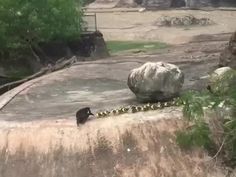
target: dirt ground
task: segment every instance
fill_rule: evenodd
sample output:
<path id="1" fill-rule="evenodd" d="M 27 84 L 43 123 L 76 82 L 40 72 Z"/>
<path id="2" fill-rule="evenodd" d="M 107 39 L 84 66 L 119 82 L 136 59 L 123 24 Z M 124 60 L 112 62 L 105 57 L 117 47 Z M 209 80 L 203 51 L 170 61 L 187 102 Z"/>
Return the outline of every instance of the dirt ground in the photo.
<path id="1" fill-rule="evenodd" d="M 98 29 L 103 33 L 106 40 L 141 40 L 156 41 L 160 41 L 172 44 L 180 44 L 185 43 L 191 41 L 192 37 L 197 35 L 204 34 L 212 34 L 227 33 L 232 32 L 236 30 L 236 11 L 229 11 L 215 10 L 211 11 L 195 10 L 167 10 L 157 11 L 135 12 L 125 12 L 120 9 L 118 9 L 122 12 L 116 12 L 118 11 L 111 12 L 107 10 L 97 11 L 97 19 Z M 176 27 L 158 27 L 156 24 L 157 19 L 166 15 L 171 16 L 175 16 L 192 15 L 198 18 L 208 18 L 214 21 L 215 25 L 205 26 Z M 89 10 L 86 12 L 92 12 L 95 10 Z"/>

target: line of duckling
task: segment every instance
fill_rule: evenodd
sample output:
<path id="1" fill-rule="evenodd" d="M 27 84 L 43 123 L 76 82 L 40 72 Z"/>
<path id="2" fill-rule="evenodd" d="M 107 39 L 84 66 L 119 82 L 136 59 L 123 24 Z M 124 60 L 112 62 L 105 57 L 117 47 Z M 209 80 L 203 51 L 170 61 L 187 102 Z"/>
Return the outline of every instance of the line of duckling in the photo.
<path id="1" fill-rule="evenodd" d="M 98 118 L 102 118 L 113 115 L 119 115 L 127 113 L 132 113 L 143 112 L 152 110 L 156 110 L 166 108 L 164 107 L 179 106 L 183 104 L 183 102 L 179 99 L 175 99 L 170 101 L 165 102 L 161 102 L 155 103 L 152 104 L 148 103 L 147 104 L 138 106 L 134 105 L 129 106 L 125 107 L 122 107 L 117 109 L 113 109 L 109 111 L 107 110 L 96 113 L 96 117 Z"/>

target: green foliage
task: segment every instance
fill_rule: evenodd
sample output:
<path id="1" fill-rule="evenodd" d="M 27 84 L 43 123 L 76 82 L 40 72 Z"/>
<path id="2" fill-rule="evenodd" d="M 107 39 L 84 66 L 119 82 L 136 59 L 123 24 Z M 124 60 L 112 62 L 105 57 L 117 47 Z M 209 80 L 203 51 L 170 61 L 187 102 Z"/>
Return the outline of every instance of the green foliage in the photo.
<path id="1" fill-rule="evenodd" d="M 213 90 L 215 94 L 216 94 L 222 97 L 226 97 L 236 95 L 235 91 L 235 87 L 232 87 L 233 85 L 236 86 L 236 71 L 234 70 L 228 70 L 220 77 L 212 77 L 211 81 Z"/>
<path id="2" fill-rule="evenodd" d="M 127 52 L 136 50 L 147 51 L 152 51 L 157 49 L 161 49 L 167 47 L 167 45 L 163 43 L 157 42 L 151 42 L 133 41 L 107 41 L 107 47 L 109 50 L 111 54 L 113 54 L 121 52 Z"/>
<path id="3" fill-rule="evenodd" d="M 9 0 L 0 0 L 0 50 L 2 54 L 5 50 L 24 48 L 28 48 L 41 42 L 45 42 L 53 40 L 67 40 L 73 37 L 79 37 L 81 31 L 82 17 L 82 11 L 78 3 L 74 0 Z"/>
<path id="4" fill-rule="evenodd" d="M 199 122 L 190 127 L 187 131 L 178 131 L 177 134 L 177 142 L 181 148 L 185 149 L 189 149 L 195 147 L 203 147 L 207 149 L 208 149 L 213 146 L 211 145 L 213 144 L 210 138 L 210 132 L 209 128 L 207 124 L 201 121 L 202 122 Z"/>
<path id="5" fill-rule="evenodd" d="M 229 71 L 231 72 L 226 72 L 223 76 L 219 78 L 212 84 L 212 88 L 213 92 L 206 91 L 200 92 L 194 91 L 190 91 L 182 95 L 180 99 L 182 100 L 183 106 L 183 113 L 187 121 L 190 121 L 192 126 L 183 131 L 178 131 L 176 135 L 177 135 L 177 142 L 182 148 L 187 149 L 192 148 L 197 146 L 202 147 L 208 149 L 213 147 L 214 141 L 212 136 L 212 132 L 210 131 L 209 126 L 206 122 L 210 122 L 205 120 L 204 110 L 209 109 L 221 111 L 229 110 L 231 115 L 222 114 L 223 116 L 220 122 L 222 125 L 224 131 L 220 135 L 224 141 L 222 143 L 222 148 L 218 147 L 223 154 L 224 152 L 226 160 L 231 161 L 236 162 L 236 70 Z"/>
<path id="6" fill-rule="evenodd" d="M 183 113 L 185 117 L 189 120 L 194 120 L 202 118 L 204 115 L 203 106 L 201 106 L 206 104 L 205 99 L 206 101 L 209 96 L 208 94 L 201 93 L 194 91 L 189 91 L 182 95 L 181 99 L 184 104 Z"/>

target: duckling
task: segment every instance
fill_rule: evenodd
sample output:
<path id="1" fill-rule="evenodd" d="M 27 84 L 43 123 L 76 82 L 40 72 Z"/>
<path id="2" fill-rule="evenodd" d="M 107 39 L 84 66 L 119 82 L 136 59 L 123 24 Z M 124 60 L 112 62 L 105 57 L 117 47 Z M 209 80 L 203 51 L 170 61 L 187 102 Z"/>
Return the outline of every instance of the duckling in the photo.
<path id="1" fill-rule="evenodd" d="M 105 116 L 108 116 L 110 113 L 110 111 L 107 111 L 107 110 L 103 112 L 104 117 Z"/>
<path id="2" fill-rule="evenodd" d="M 146 103 L 146 107 L 150 109 L 151 108 L 151 104 L 149 102 L 147 105 Z"/>
<path id="3" fill-rule="evenodd" d="M 95 117 L 99 118 L 100 117 L 100 113 L 96 113 L 95 116 Z"/>
<path id="4" fill-rule="evenodd" d="M 147 104 L 143 106 L 145 112 L 146 111 L 151 109 L 151 105 L 152 104 L 148 103 Z"/>
<path id="5" fill-rule="evenodd" d="M 123 114 L 124 112 L 123 113 L 123 108 L 118 108 L 120 109 L 116 109 L 118 110 L 118 114 Z"/>
<path id="6" fill-rule="evenodd" d="M 123 113 L 127 113 L 129 110 L 129 108 L 125 107 L 121 109 Z"/>
<path id="7" fill-rule="evenodd" d="M 115 109 L 111 111 L 114 115 L 119 114 L 123 113 L 122 112 L 122 110 L 120 109 Z"/>
<path id="8" fill-rule="evenodd" d="M 98 112 L 96 115 L 97 118 L 101 118 L 104 117 L 103 112 Z"/>
<path id="9" fill-rule="evenodd" d="M 169 102 L 163 102 L 161 103 L 163 107 L 169 107 Z"/>
<path id="10" fill-rule="evenodd" d="M 179 100 L 175 102 L 175 106 L 180 106 L 182 104 Z"/>
<path id="11" fill-rule="evenodd" d="M 172 101 L 172 106 L 180 106 L 181 105 L 181 101 L 180 98 L 174 98 Z"/>
<path id="12" fill-rule="evenodd" d="M 150 109 L 153 110 L 157 110 L 158 108 L 158 106 L 154 104 L 150 106 Z"/>
<path id="13" fill-rule="evenodd" d="M 163 105 L 159 102 L 156 104 L 157 108 L 162 109 L 163 107 Z"/>
<path id="14" fill-rule="evenodd" d="M 169 101 L 169 106 L 174 106 L 175 105 L 175 101 L 174 100 L 170 100 L 172 101 Z"/>
<path id="15" fill-rule="evenodd" d="M 141 107 L 141 110 L 144 111 L 148 111 L 149 109 L 150 108 L 145 105 Z"/>
<path id="16" fill-rule="evenodd" d="M 137 112 L 142 111 L 142 107 L 138 106 L 136 106 L 136 108 Z"/>
<path id="17" fill-rule="evenodd" d="M 182 100 L 181 103 L 182 105 L 186 105 L 186 101 Z"/>
<path id="18" fill-rule="evenodd" d="M 111 110 L 111 113 L 114 114 L 114 115 L 118 113 L 118 110 L 116 109 Z"/>
<path id="19" fill-rule="evenodd" d="M 130 108 L 132 113 L 136 113 L 138 111 L 136 106 L 131 106 L 131 108 Z"/>
<path id="20" fill-rule="evenodd" d="M 172 102 L 172 106 L 179 106 L 180 104 L 179 100 L 175 99 L 173 99 Z"/>
<path id="21" fill-rule="evenodd" d="M 168 101 L 167 103 L 166 101 L 166 107 L 168 107 L 172 106 L 172 101 Z"/>

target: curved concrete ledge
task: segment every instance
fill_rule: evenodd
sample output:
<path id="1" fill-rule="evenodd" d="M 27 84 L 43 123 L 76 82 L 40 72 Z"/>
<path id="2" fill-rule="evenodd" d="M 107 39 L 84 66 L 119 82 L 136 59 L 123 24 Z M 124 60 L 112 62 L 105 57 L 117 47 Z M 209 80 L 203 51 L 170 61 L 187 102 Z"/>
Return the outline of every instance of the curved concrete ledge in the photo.
<path id="1" fill-rule="evenodd" d="M 206 162 L 205 153 L 201 151 L 195 151 L 191 153 L 182 152 L 175 143 L 175 137 L 174 132 L 182 127 L 184 123 L 180 119 L 182 115 L 181 110 L 171 108 L 159 111 L 152 111 L 145 113 L 128 114 L 105 119 L 94 120 L 89 122 L 82 126 L 77 128 L 74 121 L 70 120 L 50 121 L 36 121 L 29 123 L 12 123 L 12 127 L 0 129 L 0 177 L 36 177 L 40 176 L 49 177 L 72 177 L 76 176 L 83 177 L 102 177 L 106 176 L 127 177 L 135 176 L 140 177 L 151 177 L 162 176 L 171 177 L 176 176 L 180 177 L 205 176 L 214 176 L 214 169 L 207 166 L 211 164 Z"/>

